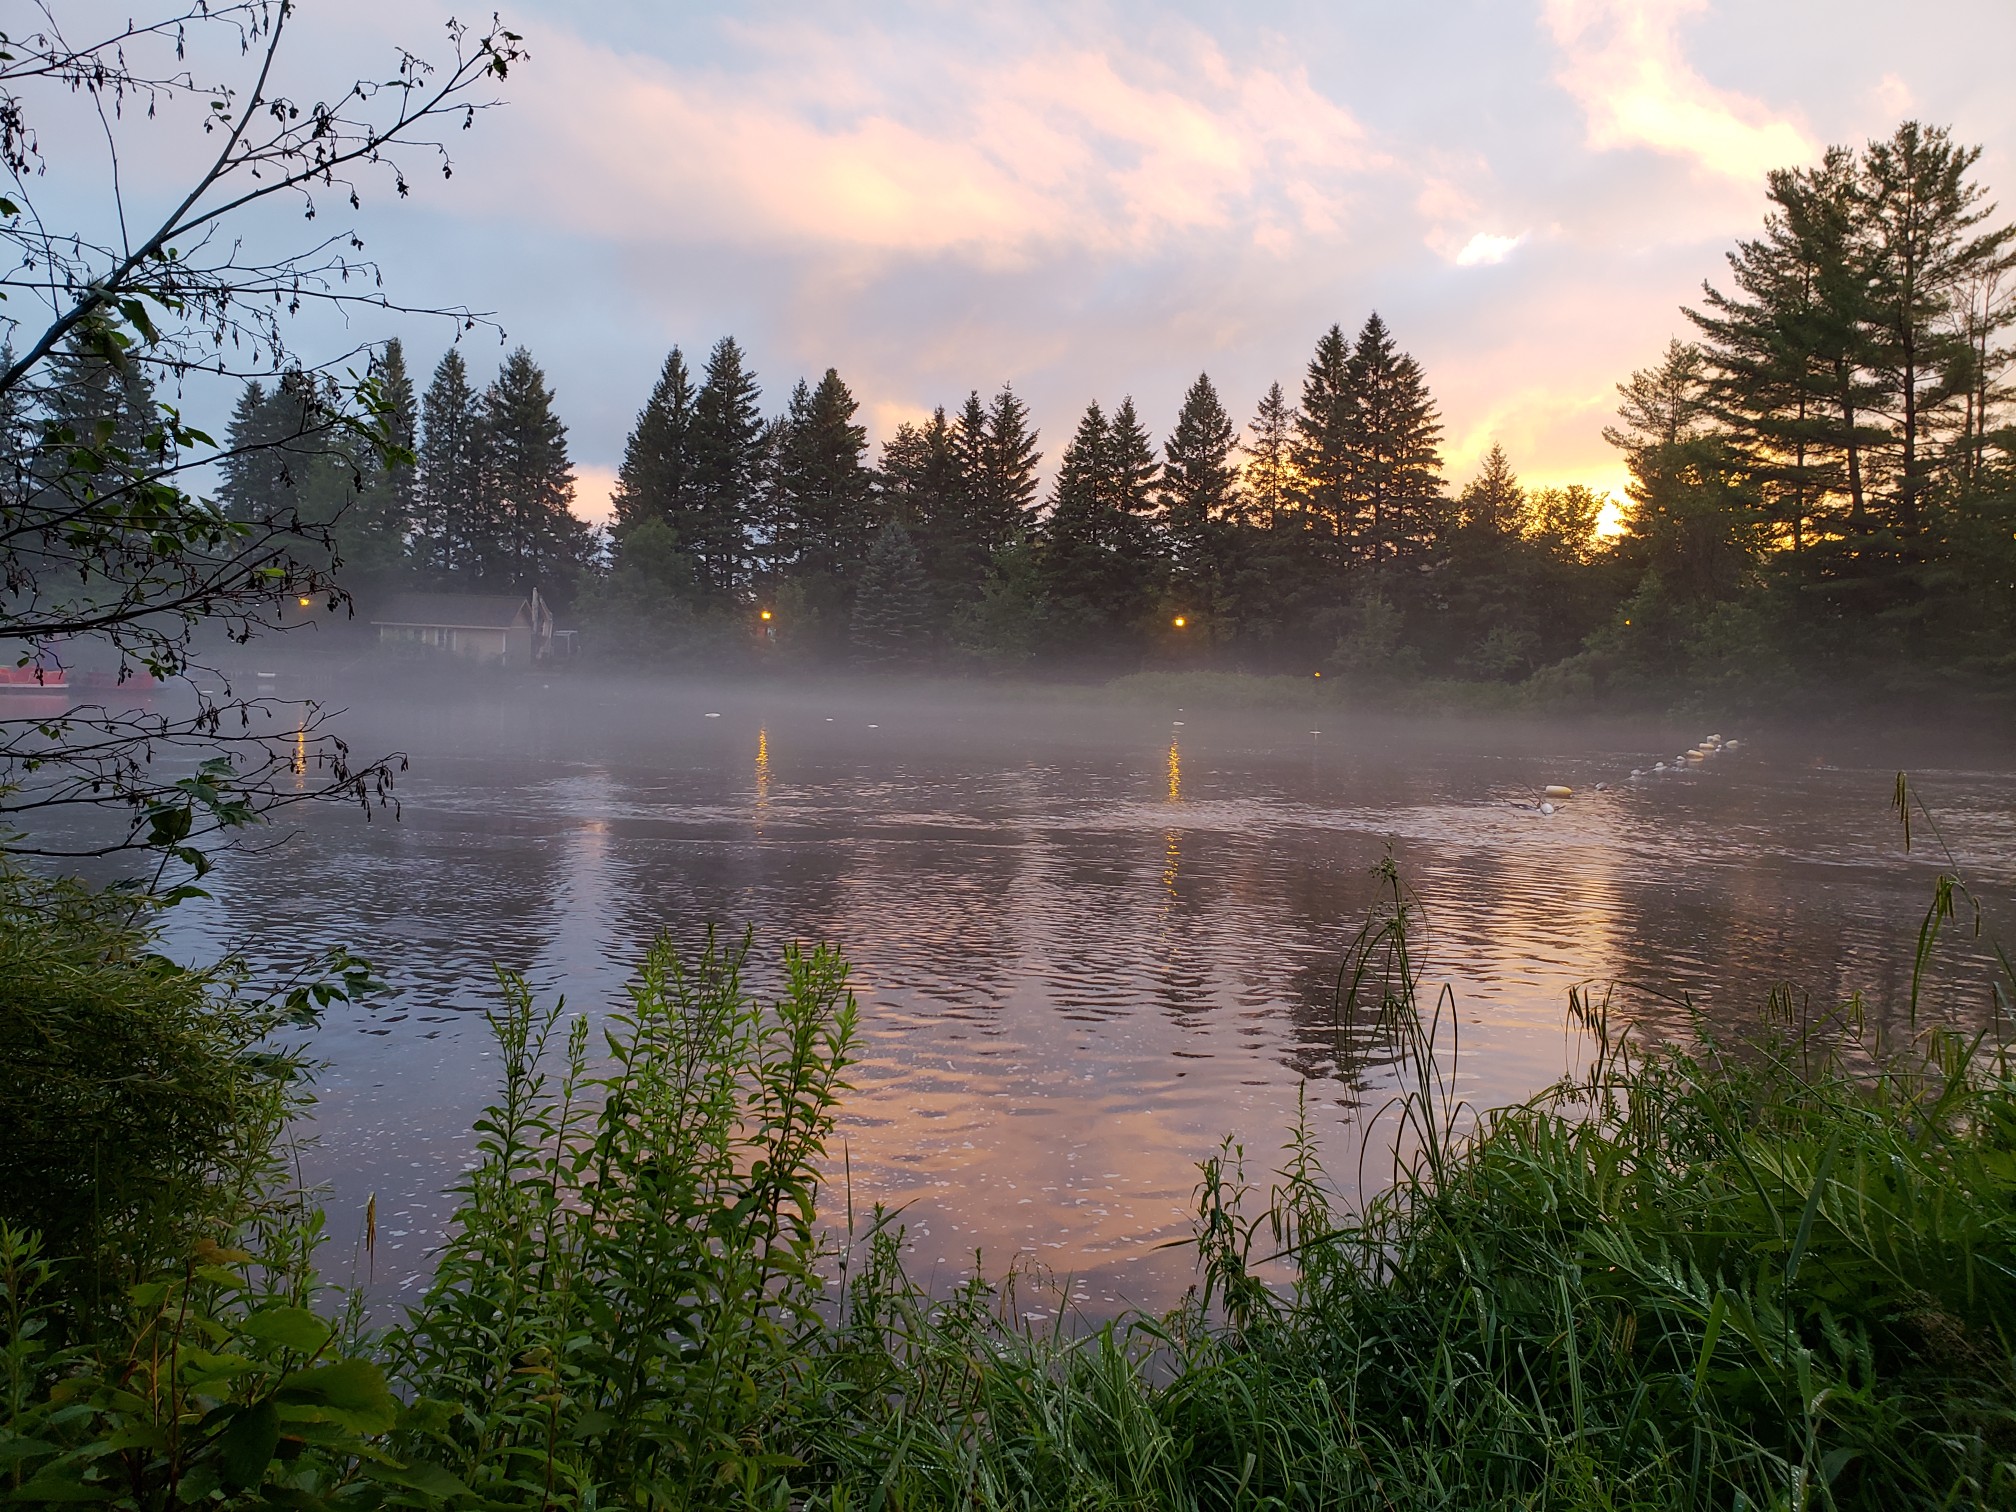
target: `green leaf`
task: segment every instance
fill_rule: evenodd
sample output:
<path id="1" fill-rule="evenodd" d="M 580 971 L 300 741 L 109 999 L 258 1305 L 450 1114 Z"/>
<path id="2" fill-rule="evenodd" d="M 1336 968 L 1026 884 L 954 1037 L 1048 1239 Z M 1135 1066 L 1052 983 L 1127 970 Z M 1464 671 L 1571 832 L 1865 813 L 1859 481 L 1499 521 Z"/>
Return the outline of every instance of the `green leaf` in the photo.
<path id="1" fill-rule="evenodd" d="M 374 1480 L 412 1490 L 433 1498 L 444 1500 L 471 1495 L 469 1489 L 461 1480 L 441 1466 L 426 1461 L 416 1461 L 405 1466 L 367 1463 L 362 1467 L 365 1475 Z"/>
<path id="2" fill-rule="evenodd" d="M 291 1306 L 272 1306 L 258 1310 L 243 1320 L 239 1328 L 246 1335 L 256 1340 L 306 1354 L 313 1354 L 324 1346 L 330 1335 L 329 1325 L 309 1310 Z"/>
<path id="3" fill-rule="evenodd" d="M 266 1468 L 277 1450 L 280 1428 L 279 1413 L 274 1401 L 269 1398 L 239 1410 L 220 1438 L 221 1466 L 226 1482 L 238 1488 L 255 1488 L 263 1481 Z"/>
<path id="4" fill-rule="evenodd" d="M 112 1500 L 114 1493 L 113 1488 L 85 1483 L 78 1480 L 63 1479 L 45 1473 L 13 1492 L 8 1500 L 21 1504 L 52 1503 L 96 1503 Z"/>
<path id="5" fill-rule="evenodd" d="M 294 1372 L 283 1379 L 275 1396 L 282 1405 L 326 1407 L 341 1414 L 356 1431 L 367 1433 L 389 1432 L 397 1420 L 398 1405 L 378 1367 L 365 1360 L 347 1359 L 314 1369 Z"/>

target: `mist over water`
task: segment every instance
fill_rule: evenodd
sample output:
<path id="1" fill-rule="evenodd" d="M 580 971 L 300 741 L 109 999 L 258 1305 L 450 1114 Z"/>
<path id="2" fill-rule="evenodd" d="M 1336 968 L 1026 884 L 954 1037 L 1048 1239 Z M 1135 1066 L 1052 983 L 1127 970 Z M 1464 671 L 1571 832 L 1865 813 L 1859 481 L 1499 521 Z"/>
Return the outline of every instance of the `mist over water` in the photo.
<path id="1" fill-rule="evenodd" d="M 1628 779 L 1706 732 L 1662 724 L 1427 720 L 1140 706 L 1012 692 L 850 685 L 826 689 L 478 680 L 414 694 L 351 694 L 340 727 L 355 750 L 409 752 L 397 822 L 341 809 L 293 812 L 289 844 L 228 859 L 209 880 L 214 897 L 170 915 L 169 947 L 188 958 L 239 950 L 277 970 L 340 942 L 378 962 L 392 991 L 329 1016 L 309 1047 L 324 1062 L 303 1174 L 330 1189 L 331 1275 L 343 1277 L 367 1196 L 378 1195 L 377 1294 L 409 1295 L 423 1280 L 497 1065 L 480 1011 L 496 1004 L 495 965 L 524 972 L 540 996 L 597 1016 L 619 1002 L 633 962 L 659 931 L 696 945 L 709 925 L 753 932 L 759 981 L 787 940 L 834 943 L 853 964 L 863 1026 L 824 1210 L 830 1222 L 901 1203 L 915 1273 L 937 1283 L 1025 1256 L 1071 1277 L 1086 1307 L 1168 1303 L 1192 1277 L 1185 1237 L 1198 1160 L 1233 1134 L 1263 1187 L 1302 1089 L 1336 1183 L 1378 1185 L 1389 1153 L 1391 1070 L 1333 1019 L 1339 958 L 1376 894 L 1370 870 L 1389 850 L 1426 908 L 1426 979 L 1456 994 L 1460 1090 L 1480 1107 L 1524 1097 L 1575 1069 L 1588 1048 L 1564 1021 L 1571 986 L 1621 983 L 1617 1004 L 1657 1034 L 1686 1033 L 1685 993 L 1725 1025 L 1747 1022 L 1772 982 L 1792 982 L 1824 1005 L 1856 989 L 1900 1033 L 1912 944 L 1940 859 L 1924 838 L 1908 858 L 1888 802 L 1896 769 L 1908 764 L 1969 876 L 2004 913 L 2016 878 L 2016 773 L 1866 738 L 1724 728 L 1742 747 L 1685 774 Z M 1966 941 L 1931 1001 L 1936 1013 L 1980 1017 L 1987 1002 Z M 1577 789 L 1552 817 L 1531 808 L 1548 782 Z"/>

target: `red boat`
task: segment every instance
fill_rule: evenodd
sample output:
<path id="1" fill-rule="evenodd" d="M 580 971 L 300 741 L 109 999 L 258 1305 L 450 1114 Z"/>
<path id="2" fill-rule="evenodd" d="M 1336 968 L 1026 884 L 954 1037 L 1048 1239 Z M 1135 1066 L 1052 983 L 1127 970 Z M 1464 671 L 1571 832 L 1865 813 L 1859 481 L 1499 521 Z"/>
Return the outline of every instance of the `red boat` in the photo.
<path id="1" fill-rule="evenodd" d="M 12 692 L 33 693 L 59 692 L 67 689 L 69 684 L 68 670 L 59 665 L 30 663 L 22 666 L 0 666 L 0 694 Z"/>

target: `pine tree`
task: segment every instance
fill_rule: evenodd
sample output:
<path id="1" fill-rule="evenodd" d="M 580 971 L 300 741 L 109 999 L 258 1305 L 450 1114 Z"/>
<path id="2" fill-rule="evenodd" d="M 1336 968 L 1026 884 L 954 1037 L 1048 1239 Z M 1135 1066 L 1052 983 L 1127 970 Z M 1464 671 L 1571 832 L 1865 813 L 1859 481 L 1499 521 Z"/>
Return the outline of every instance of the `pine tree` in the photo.
<path id="1" fill-rule="evenodd" d="M 1605 428 L 1605 438 L 1624 451 L 1632 478 L 1623 544 L 1625 560 L 1649 575 L 1651 588 L 1640 587 L 1647 606 L 1684 606 L 1689 614 L 1701 605 L 1734 595 L 1763 545 L 1753 495 L 1747 491 L 1740 456 L 1711 422 L 1708 371 L 1700 350 L 1674 340 L 1659 367 L 1636 372 L 1620 388 L 1619 425 Z"/>
<path id="2" fill-rule="evenodd" d="M 440 359 L 421 404 L 421 428 L 416 484 L 416 527 L 412 549 L 416 567 L 427 575 L 451 582 L 472 583 L 480 570 L 476 544 L 496 534 L 494 523 L 488 518 L 483 476 L 485 442 L 481 404 L 469 381 L 465 363 L 458 349 L 452 348 Z"/>
<path id="3" fill-rule="evenodd" d="M 687 517 L 693 505 L 691 444 L 697 397 L 681 351 L 676 345 L 666 358 L 659 377 L 628 438 L 613 495 L 615 533 L 619 539 L 646 518 L 666 523 L 677 538 L 693 525 Z"/>
<path id="4" fill-rule="evenodd" d="M 1179 595 L 1196 611 L 1216 606 L 1224 594 L 1236 472 L 1231 461 L 1236 432 L 1208 376 L 1200 374 L 1187 392 L 1166 447 L 1159 496 L 1168 538 L 1173 583 Z"/>
<path id="5" fill-rule="evenodd" d="M 1270 386 L 1247 428 L 1249 439 L 1240 446 L 1248 459 L 1242 470 L 1242 485 L 1237 495 L 1243 503 L 1243 522 L 1271 529 L 1283 524 L 1283 517 L 1294 508 L 1299 486 L 1294 461 L 1296 438 L 1295 420 L 1278 381 Z"/>
<path id="6" fill-rule="evenodd" d="M 1860 205 L 1864 234 L 1871 243 L 1869 300 L 1875 341 L 1874 366 L 1887 380 L 1892 395 L 1894 463 L 1892 527 L 1906 543 L 1920 534 L 1933 499 L 1937 444 L 1952 424 L 1964 385 L 1954 381 L 1954 368 L 1964 365 L 1966 347 L 1956 340 L 1956 315 L 1969 284 L 1982 273 L 2011 269 L 2016 228 L 1980 229 L 1992 211 L 1984 187 L 1969 177 L 1982 149 L 1957 146 L 1948 131 L 1907 120 L 1887 141 L 1871 142 L 1864 153 Z"/>
<path id="7" fill-rule="evenodd" d="M 887 669 L 917 664 L 928 654 L 931 638 L 929 598 L 922 565 L 902 521 L 892 519 L 880 528 L 863 564 L 851 620 L 850 638 L 855 659 L 863 665 Z"/>
<path id="8" fill-rule="evenodd" d="M 1477 476 L 1458 498 L 1458 520 L 1462 528 L 1497 537 L 1516 535 L 1521 529 L 1526 513 L 1526 496 L 1500 444 L 1494 442 Z"/>
<path id="9" fill-rule="evenodd" d="M 758 407 L 759 391 L 754 375 L 747 370 L 741 350 L 731 337 L 723 337 L 710 353 L 703 381 L 695 401 L 691 443 L 693 507 L 680 534 L 699 563 L 702 589 L 715 603 L 732 603 L 741 591 L 751 567 L 752 517 L 758 505 L 766 429 Z"/>
<path id="10" fill-rule="evenodd" d="M 1883 388 L 1869 377 L 1871 349 L 1864 254 L 1855 232 L 1856 171 L 1852 153 L 1833 148 L 1818 168 L 1774 172 L 1769 179 L 1770 208 L 1763 237 L 1744 241 L 1728 256 L 1733 293 L 1704 284 L 1704 310 L 1686 312 L 1702 333 L 1707 377 L 1706 406 L 1726 430 L 1767 510 L 1796 553 L 1835 537 L 1866 533 L 1868 456 L 1883 434 L 1871 424 L 1883 402 Z"/>
<path id="11" fill-rule="evenodd" d="M 1374 563 L 1423 559 L 1446 535 L 1448 521 L 1439 450 L 1441 424 L 1418 362 L 1400 350 L 1383 320 L 1374 312 L 1359 332 L 1346 371 L 1351 512 L 1359 523 L 1358 557 Z"/>
<path id="12" fill-rule="evenodd" d="M 527 349 L 519 347 L 509 355 L 484 397 L 484 431 L 487 442 L 484 475 L 490 515 L 499 528 L 494 538 L 477 543 L 481 577 L 492 583 L 526 593 L 536 588 L 560 605 L 567 602 L 592 546 L 586 525 L 571 513 L 575 482 L 567 451 L 566 428 L 553 411 L 553 397 L 542 372 Z"/>

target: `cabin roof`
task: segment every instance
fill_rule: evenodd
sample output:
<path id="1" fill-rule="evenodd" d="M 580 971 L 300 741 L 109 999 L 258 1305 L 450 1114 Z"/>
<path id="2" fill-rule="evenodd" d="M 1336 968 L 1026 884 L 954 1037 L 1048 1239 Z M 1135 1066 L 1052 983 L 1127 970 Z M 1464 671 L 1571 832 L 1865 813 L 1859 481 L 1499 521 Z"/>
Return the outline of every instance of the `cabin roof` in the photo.
<path id="1" fill-rule="evenodd" d="M 530 600 L 523 595 L 422 592 L 398 595 L 387 602 L 371 621 L 374 625 L 471 629 L 509 629 L 522 621 L 529 624 L 532 617 Z"/>

